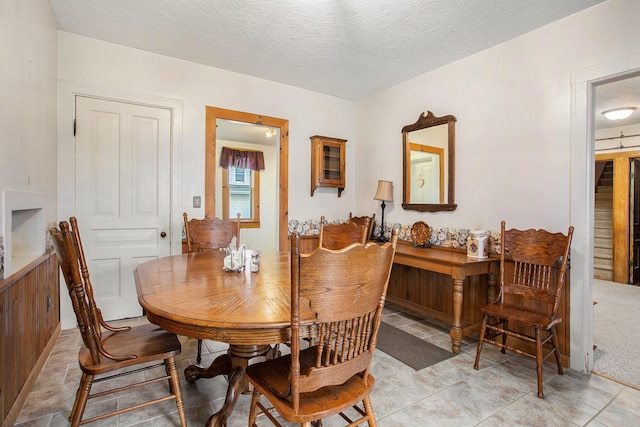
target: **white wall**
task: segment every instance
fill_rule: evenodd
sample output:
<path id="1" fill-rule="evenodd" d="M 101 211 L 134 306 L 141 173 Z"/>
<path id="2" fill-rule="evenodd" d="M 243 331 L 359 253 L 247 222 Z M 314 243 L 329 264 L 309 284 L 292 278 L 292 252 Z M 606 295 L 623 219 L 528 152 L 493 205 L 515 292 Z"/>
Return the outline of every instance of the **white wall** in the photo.
<path id="1" fill-rule="evenodd" d="M 289 219 L 314 219 L 324 213 L 328 218 L 344 218 L 354 206 L 356 174 L 355 167 L 355 103 L 290 86 L 100 41 L 68 33 L 61 32 L 59 36 L 60 63 L 59 80 L 144 95 L 150 95 L 178 100 L 183 106 L 182 129 L 182 164 L 176 166 L 182 169 L 182 198 L 178 202 L 190 216 L 202 216 L 204 210 L 191 208 L 194 195 L 204 196 L 204 158 L 205 106 L 211 106 L 265 115 L 289 120 Z M 347 139 L 347 187 L 341 198 L 337 198 L 335 191 L 318 191 L 310 198 L 310 136 L 317 134 Z M 73 108 L 68 105 L 60 105 L 61 110 Z"/>
<path id="2" fill-rule="evenodd" d="M 515 228 L 534 226 L 564 231 L 569 223 L 569 185 L 571 73 L 616 58 L 640 52 L 639 35 L 640 2 L 629 0 L 612 0 L 403 83 L 358 102 L 358 162 L 372 167 L 358 167 L 359 194 L 356 204 L 375 207 L 376 203 L 367 195 L 368 185 L 382 178 L 394 181 L 394 205 L 385 212 L 388 221 L 409 224 L 421 219 L 435 226 L 467 227 L 498 230 L 502 219 Z M 402 210 L 402 148 L 401 128 L 416 121 L 420 113 L 428 110 L 439 116 L 450 114 L 456 116 L 456 211 L 443 213 L 421 213 Z"/>
<path id="3" fill-rule="evenodd" d="M 386 208 L 385 220 L 409 225 L 420 219 L 436 227 L 462 227 L 498 230 L 501 220 L 506 220 L 509 226 L 519 228 L 533 227 L 565 232 L 572 221 L 577 227 L 572 246 L 571 296 L 572 306 L 572 368 L 583 369 L 591 337 L 580 328 L 589 328 L 592 280 L 588 271 L 589 255 L 593 244 L 586 226 L 585 209 L 588 205 L 586 185 L 591 185 L 587 151 L 593 151 L 593 145 L 586 140 L 572 142 L 572 135 L 579 134 L 572 127 L 572 110 L 588 112 L 588 99 L 579 99 L 579 107 L 572 106 L 572 74 L 640 53 L 640 27 L 637 23 L 640 12 L 640 2 L 633 0 L 610 0 L 599 5 L 381 92 L 358 102 L 357 132 L 358 182 L 357 206 L 373 210 L 378 204 L 369 197 L 376 179 L 388 179 L 395 183 L 394 203 Z M 401 210 L 402 150 L 401 128 L 416 121 L 420 113 L 429 110 L 438 116 L 451 114 L 457 117 L 455 198 L 458 208 L 454 212 L 422 213 Z M 579 199 L 578 208 L 571 211 L 572 199 Z"/>
<path id="4" fill-rule="evenodd" d="M 394 206 L 387 209 L 389 221 L 411 224 L 417 220 L 426 220 L 430 225 L 498 229 L 501 218 L 516 227 L 536 226 L 564 231 L 569 223 L 569 164 L 571 73 L 605 61 L 640 52 L 640 47 L 636 42 L 640 29 L 634 22 L 640 14 L 639 3 L 632 0 L 611 0 L 605 3 L 439 69 L 405 82 L 358 102 L 358 161 L 377 166 L 358 169 L 359 196 L 356 205 L 377 205 L 365 193 L 365 185 L 380 178 L 390 179 L 395 183 Z M 439 116 L 450 114 L 456 115 L 456 211 L 444 213 L 421 213 L 401 210 L 402 190 L 401 128 L 416 121 L 420 113 L 428 110 Z"/>
<path id="5" fill-rule="evenodd" d="M 2 0 L 0 4 L 0 51 L 2 55 L 0 62 L 0 194 L 11 194 L 11 205 L 22 206 L 21 194 L 25 195 L 25 203 L 32 204 L 32 200 L 42 200 L 41 212 L 37 230 L 40 247 L 39 254 L 44 252 L 45 224 L 57 220 L 56 172 L 57 128 L 57 37 L 56 26 L 48 2 L 39 0 Z M 10 219 L 5 212 L 9 200 L 0 201 L 0 237 L 11 232 Z M 6 193 L 2 190 L 13 190 Z"/>

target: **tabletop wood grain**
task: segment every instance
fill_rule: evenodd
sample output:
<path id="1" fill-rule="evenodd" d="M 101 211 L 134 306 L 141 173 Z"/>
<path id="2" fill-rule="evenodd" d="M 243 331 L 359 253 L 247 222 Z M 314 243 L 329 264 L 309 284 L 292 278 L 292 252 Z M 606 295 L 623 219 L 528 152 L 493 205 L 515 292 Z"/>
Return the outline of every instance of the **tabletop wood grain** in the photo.
<path id="1" fill-rule="evenodd" d="M 289 252 L 263 251 L 260 256 L 260 270 L 252 274 L 247 267 L 243 272 L 227 272 L 223 270 L 224 251 L 207 252 L 176 255 L 157 259 L 139 265 L 134 272 L 140 305 L 145 309 L 150 321 L 174 333 L 202 339 L 211 339 L 237 345 L 250 345 L 279 343 L 288 341 L 290 317 L 290 281 Z M 315 319 L 315 315 L 305 303 L 301 315 L 306 323 L 310 323 Z M 247 254 L 247 264 L 251 257 Z"/>

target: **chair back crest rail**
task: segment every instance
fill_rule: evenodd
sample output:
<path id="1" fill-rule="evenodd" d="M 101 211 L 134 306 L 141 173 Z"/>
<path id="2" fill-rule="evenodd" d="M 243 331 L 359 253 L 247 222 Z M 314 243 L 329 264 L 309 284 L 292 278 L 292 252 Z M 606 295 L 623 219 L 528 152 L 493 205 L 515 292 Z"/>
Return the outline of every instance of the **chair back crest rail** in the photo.
<path id="1" fill-rule="evenodd" d="M 240 245 L 240 213 L 238 213 L 235 219 L 222 220 L 224 219 L 206 217 L 203 219 L 188 219 L 186 211 L 183 215 L 184 220 L 187 248 L 187 252 L 198 252 L 229 247 L 234 237 L 236 238 L 236 250 Z"/>
<path id="2" fill-rule="evenodd" d="M 341 249 L 348 246 L 353 243 L 365 243 L 368 238 L 367 234 L 369 227 L 369 219 L 364 220 L 362 225 L 350 221 L 337 224 L 333 223 L 325 224 L 325 217 L 322 215 L 320 223 L 319 246 L 330 249 Z"/>
<path id="3" fill-rule="evenodd" d="M 367 230 L 366 238 L 371 240 L 375 218 L 375 213 L 373 213 L 371 217 L 367 216 L 352 216 L 351 211 L 349 214 L 349 222 L 353 222 L 359 225 L 366 226 Z"/>

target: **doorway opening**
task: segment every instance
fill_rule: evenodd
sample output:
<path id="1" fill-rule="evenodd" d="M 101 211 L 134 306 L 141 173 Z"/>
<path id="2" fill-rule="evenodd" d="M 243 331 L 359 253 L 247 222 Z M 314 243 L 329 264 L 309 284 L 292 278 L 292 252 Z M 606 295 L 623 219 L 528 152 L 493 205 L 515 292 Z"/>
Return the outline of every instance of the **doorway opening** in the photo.
<path id="1" fill-rule="evenodd" d="M 632 354 L 637 343 L 628 341 L 628 328 L 636 323 L 637 302 L 640 297 L 640 287 L 628 285 L 640 284 L 640 163 L 640 118 L 636 112 L 627 119 L 614 121 L 606 120 L 602 112 L 624 104 L 635 105 L 640 99 L 640 78 L 637 71 L 603 81 L 594 87 L 595 108 L 593 112 L 595 168 L 594 205 L 593 324 L 593 373 L 617 380 L 635 387 L 640 387 L 640 370 L 635 369 L 635 362 L 626 355 Z"/>

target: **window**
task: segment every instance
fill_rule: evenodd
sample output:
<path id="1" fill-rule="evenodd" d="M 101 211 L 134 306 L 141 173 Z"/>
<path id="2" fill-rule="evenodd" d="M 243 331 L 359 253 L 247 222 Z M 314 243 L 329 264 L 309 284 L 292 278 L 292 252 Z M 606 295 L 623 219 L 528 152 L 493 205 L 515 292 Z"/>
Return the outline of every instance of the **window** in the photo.
<path id="1" fill-rule="evenodd" d="M 241 227 L 248 228 L 258 228 L 260 225 L 260 213 L 259 209 L 260 191 L 260 175 L 259 171 L 255 171 L 233 167 L 229 167 L 228 169 L 222 168 L 223 198 L 223 215 L 224 219 L 235 218 L 238 211 L 241 215 Z"/>
<path id="2" fill-rule="evenodd" d="M 229 184 L 236 186 L 250 186 L 251 182 L 251 170 L 242 169 L 231 167 L 229 173 Z"/>

